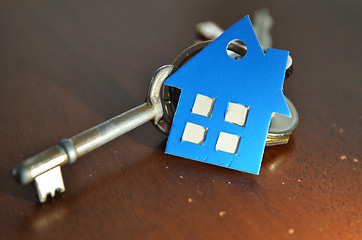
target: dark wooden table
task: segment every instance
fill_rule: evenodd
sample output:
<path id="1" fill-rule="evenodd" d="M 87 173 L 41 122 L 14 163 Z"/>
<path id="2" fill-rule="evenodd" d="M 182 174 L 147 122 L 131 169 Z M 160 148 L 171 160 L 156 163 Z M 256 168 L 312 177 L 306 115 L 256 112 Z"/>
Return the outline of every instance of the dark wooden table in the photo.
<path id="1" fill-rule="evenodd" d="M 362 69 L 362 29 L 362 1 L 221 1 L 85 1 L 81 3 L 57 1 L 0 1 L 0 239 L 362 239 L 362 218 L 361 195 Z M 260 176 L 233 171 L 164 154 L 166 137 L 148 123 L 80 159 L 74 165 L 62 167 L 66 191 L 43 204 L 38 203 L 32 184 L 23 186 L 16 183 L 11 174 L 12 168 L 21 161 L 56 143 L 60 139 L 71 136 L 135 106 L 144 101 L 150 77 L 159 66 L 170 63 L 178 53 L 191 44 L 196 37 L 194 25 L 200 21 L 213 20 L 225 28 L 261 7 L 269 8 L 275 23 L 272 33 L 275 47 L 290 50 L 294 60 L 294 73 L 285 83 L 284 92 L 295 104 L 300 114 L 300 124 L 287 145 L 266 148 Z"/>

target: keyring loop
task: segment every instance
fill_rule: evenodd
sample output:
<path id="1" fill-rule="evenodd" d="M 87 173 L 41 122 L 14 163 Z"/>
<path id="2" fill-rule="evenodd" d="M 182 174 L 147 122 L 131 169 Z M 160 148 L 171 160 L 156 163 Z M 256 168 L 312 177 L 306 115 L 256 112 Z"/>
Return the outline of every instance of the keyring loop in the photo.
<path id="1" fill-rule="evenodd" d="M 154 110 L 157 114 L 153 121 L 152 121 L 155 126 L 159 130 L 164 133 L 168 133 L 170 130 L 171 123 L 166 119 L 167 115 L 164 110 L 164 106 L 161 95 L 162 95 L 162 91 L 164 84 L 163 84 L 167 77 L 171 75 L 174 71 L 175 66 L 171 65 L 166 65 L 159 68 L 155 73 L 149 86 L 146 102 L 153 106 Z"/>

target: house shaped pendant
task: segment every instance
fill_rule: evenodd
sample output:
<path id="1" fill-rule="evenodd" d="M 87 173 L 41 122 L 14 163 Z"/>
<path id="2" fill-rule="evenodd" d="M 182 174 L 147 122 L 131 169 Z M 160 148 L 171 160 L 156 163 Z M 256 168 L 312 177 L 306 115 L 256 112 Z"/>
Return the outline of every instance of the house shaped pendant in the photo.
<path id="1" fill-rule="evenodd" d="M 268 131 L 273 112 L 289 116 L 291 115 L 282 91 L 288 55 L 288 51 L 273 49 L 269 49 L 264 53 L 253 30 L 249 17 L 246 16 L 222 34 L 167 79 L 164 84 L 181 89 L 181 93 L 167 143 L 166 153 L 228 168 L 255 174 L 259 174 Z M 245 56 L 240 59 L 231 58 L 227 52 L 228 44 L 236 40 L 244 42 L 247 49 Z"/>

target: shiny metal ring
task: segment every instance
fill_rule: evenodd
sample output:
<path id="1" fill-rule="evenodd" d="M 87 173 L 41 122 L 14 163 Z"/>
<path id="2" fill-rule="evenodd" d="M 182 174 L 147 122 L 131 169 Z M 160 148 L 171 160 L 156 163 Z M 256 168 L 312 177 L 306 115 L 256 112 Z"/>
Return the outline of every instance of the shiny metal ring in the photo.
<path id="1" fill-rule="evenodd" d="M 174 65 L 166 65 L 159 68 L 155 73 L 149 86 L 148 92 L 146 100 L 147 103 L 153 106 L 155 112 L 157 113 L 153 121 L 152 121 L 156 128 L 162 132 L 168 134 L 170 130 L 171 123 L 168 121 L 169 117 L 165 114 L 163 101 L 162 100 L 162 91 L 164 84 L 163 84 L 167 77 L 171 75 L 174 71 Z"/>

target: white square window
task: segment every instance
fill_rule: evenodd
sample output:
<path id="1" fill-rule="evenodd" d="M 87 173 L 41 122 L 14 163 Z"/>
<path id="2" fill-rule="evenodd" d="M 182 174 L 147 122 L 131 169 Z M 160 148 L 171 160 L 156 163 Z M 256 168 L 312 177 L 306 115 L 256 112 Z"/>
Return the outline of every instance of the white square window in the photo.
<path id="1" fill-rule="evenodd" d="M 240 126 L 244 126 L 246 121 L 249 109 L 249 107 L 245 106 L 240 104 L 234 103 L 229 102 L 229 104 L 225 118 L 225 121 L 235 124 L 239 125 Z"/>
<path id="2" fill-rule="evenodd" d="M 193 107 L 192 112 L 193 113 L 207 117 L 210 117 L 212 112 L 215 100 L 216 99 L 212 98 L 199 94 L 197 94 L 195 102 Z"/>
<path id="3" fill-rule="evenodd" d="M 219 138 L 218 138 L 216 146 L 216 150 L 221 151 L 222 151 L 234 154 L 237 152 L 240 140 L 240 136 L 223 132 L 220 132 Z"/>
<path id="4" fill-rule="evenodd" d="M 187 122 L 182 138 L 183 141 L 187 141 L 193 143 L 202 145 L 205 139 L 207 128 L 205 128 L 199 125 L 193 123 Z"/>

